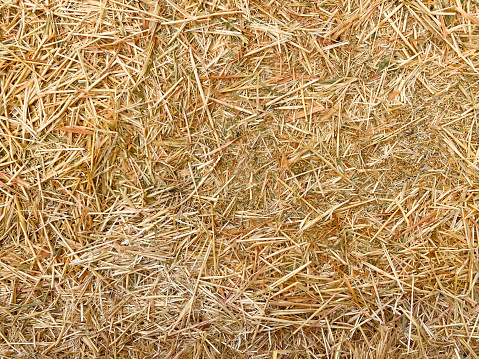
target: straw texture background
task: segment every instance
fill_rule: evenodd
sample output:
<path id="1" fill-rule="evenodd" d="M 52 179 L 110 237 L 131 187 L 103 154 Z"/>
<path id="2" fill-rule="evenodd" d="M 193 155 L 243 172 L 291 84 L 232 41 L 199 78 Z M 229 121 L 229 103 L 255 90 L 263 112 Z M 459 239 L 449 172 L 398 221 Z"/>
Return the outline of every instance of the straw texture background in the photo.
<path id="1" fill-rule="evenodd" d="M 390 1 L 106 0 L 1 0 L 0 15 L 0 358 L 479 358 L 478 236 L 479 232 L 479 149 L 478 134 L 479 4 L 475 1 Z"/>

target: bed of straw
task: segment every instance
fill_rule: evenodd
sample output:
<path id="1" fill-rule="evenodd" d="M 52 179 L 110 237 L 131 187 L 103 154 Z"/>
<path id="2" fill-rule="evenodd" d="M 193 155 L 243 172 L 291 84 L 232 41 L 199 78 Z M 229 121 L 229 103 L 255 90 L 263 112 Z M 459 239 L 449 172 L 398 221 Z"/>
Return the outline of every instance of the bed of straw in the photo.
<path id="1" fill-rule="evenodd" d="M 479 5 L 475 0 L 413 1 L 358 0 L 290 1 L 209 0 L 2 0 L 0 8 L 0 358 L 8 358 L 426 358 L 479 358 L 479 123 Z"/>

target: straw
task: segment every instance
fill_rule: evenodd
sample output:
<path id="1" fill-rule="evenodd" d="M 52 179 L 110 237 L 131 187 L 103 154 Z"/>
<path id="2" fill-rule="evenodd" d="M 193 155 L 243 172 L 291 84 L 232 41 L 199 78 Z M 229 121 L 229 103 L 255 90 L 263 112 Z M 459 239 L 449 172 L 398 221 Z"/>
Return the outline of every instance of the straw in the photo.
<path id="1" fill-rule="evenodd" d="M 478 236 L 479 232 L 478 51 L 479 5 L 474 1 L 453 2 L 321 1 L 195 1 L 177 0 L 5 1 L 0 4 L 0 333 L 0 358 L 11 358 L 478 358 L 479 349 Z"/>

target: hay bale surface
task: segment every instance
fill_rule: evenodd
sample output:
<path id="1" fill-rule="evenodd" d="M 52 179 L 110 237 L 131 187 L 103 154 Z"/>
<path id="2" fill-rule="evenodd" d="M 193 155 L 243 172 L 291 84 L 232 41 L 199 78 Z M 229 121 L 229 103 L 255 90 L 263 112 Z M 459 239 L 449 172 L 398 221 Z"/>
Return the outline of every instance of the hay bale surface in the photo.
<path id="1" fill-rule="evenodd" d="M 309 1 L 91 0 L 85 1 L 5 0 L 0 3 L 0 329 L 0 358 L 478 358 L 479 349 L 478 243 L 479 239 L 479 151 L 478 132 L 479 4 L 475 1 Z"/>

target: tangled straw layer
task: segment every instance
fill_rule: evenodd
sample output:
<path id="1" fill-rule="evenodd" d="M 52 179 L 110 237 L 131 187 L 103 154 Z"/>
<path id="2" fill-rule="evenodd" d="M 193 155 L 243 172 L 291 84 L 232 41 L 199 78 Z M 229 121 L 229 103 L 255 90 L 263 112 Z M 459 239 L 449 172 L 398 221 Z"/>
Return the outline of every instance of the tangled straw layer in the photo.
<path id="1" fill-rule="evenodd" d="M 288 1 L 102 0 L 98 1 L 8 0 L 0 3 L 0 356 L 7 358 L 400 358 L 477 358 L 479 353 L 478 176 L 479 149 L 477 120 L 479 11 L 476 1 Z"/>

